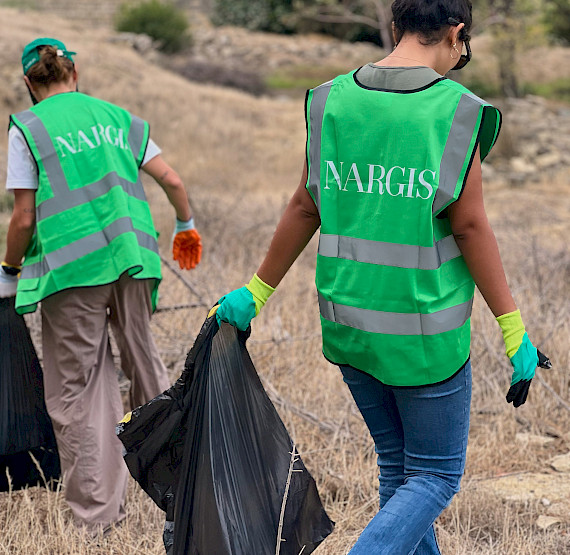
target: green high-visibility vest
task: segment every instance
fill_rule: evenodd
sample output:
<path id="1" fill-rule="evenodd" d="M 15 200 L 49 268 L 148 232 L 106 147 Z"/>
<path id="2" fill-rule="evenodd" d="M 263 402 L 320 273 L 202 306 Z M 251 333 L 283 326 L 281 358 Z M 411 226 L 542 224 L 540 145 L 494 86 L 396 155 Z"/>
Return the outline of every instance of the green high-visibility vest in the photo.
<path id="1" fill-rule="evenodd" d="M 125 272 L 137 279 L 152 278 L 156 281 L 152 298 L 155 307 L 161 272 L 156 231 L 138 172 L 149 140 L 149 124 L 117 106 L 76 92 L 70 92 L 49 97 L 28 110 L 11 116 L 11 123 L 22 131 L 37 165 L 38 173 L 38 189 L 36 193 L 36 229 L 26 253 L 16 298 L 16 310 L 20 313 L 34 312 L 40 300 L 67 288 L 96 286 L 114 282 Z"/>
<path id="2" fill-rule="evenodd" d="M 324 355 L 333 363 L 351 365 L 390 385 L 412 386 L 436 383 L 449 378 L 470 358 L 470 318 L 475 285 L 454 239 L 445 209 L 461 195 L 477 146 L 483 160 L 495 143 L 500 127 L 501 113 L 464 87 L 433 72 L 435 78 L 417 89 L 389 90 L 362 85 L 354 71 L 308 91 L 306 100 L 308 188 L 321 217 L 316 277 L 322 328 Z"/>

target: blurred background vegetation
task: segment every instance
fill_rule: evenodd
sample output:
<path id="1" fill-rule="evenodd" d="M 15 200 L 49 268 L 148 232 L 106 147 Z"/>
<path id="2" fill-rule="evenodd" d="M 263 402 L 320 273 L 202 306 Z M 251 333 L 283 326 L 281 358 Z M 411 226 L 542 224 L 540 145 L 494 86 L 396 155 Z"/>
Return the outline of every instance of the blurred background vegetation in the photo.
<path id="1" fill-rule="evenodd" d="M 232 26 L 254 31 L 287 35 L 319 34 L 344 41 L 371 43 L 389 51 L 392 47 L 390 0 L 149 0 L 141 1 L 127 0 L 117 10 L 115 18 L 116 30 L 147 34 L 154 39 L 159 49 L 167 53 L 180 52 L 191 47 L 191 30 L 197 10 L 215 26 Z M 554 76 L 540 82 L 525 74 L 525 68 L 520 66 L 519 58 L 530 48 L 541 48 L 548 55 L 548 46 L 570 46 L 570 0 L 474 0 L 474 25 L 472 31 L 473 38 L 486 37 L 488 48 L 494 60 L 496 77 L 491 79 L 487 65 L 481 66 L 476 54 L 470 71 L 453 76 L 480 95 L 489 97 L 519 97 L 528 93 L 570 101 L 570 80 L 566 75 Z M 185 75 L 227 86 L 234 86 L 255 94 L 263 94 L 270 90 L 304 89 L 312 80 L 316 70 L 308 65 L 286 68 L 280 72 L 260 77 L 250 71 L 240 75 L 214 70 L 207 64 L 192 63 L 178 68 Z"/>
<path id="2" fill-rule="evenodd" d="M 178 52 L 190 44 L 189 25 L 185 13 L 172 4 L 163 2 L 159 0 L 148 0 L 138 3 L 125 3 L 121 5 L 115 17 L 115 27 L 118 31 L 145 34 L 157 41 L 159 49 L 165 52 Z"/>

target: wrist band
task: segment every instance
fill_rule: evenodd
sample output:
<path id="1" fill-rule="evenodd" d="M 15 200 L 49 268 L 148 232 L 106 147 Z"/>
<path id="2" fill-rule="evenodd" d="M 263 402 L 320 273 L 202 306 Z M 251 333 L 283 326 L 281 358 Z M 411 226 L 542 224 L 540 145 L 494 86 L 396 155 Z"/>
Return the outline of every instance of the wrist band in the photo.
<path id="1" fill-rule="evenodd" d="M 11 265 L 3 261 L 1 264 L 1 266 L 5 273 L 9 275 L 14 276 L 19 274 L 21 270 L 21 266 L 17 266 Z"/>
<path id="2" fill-rule="evenodd" d="M 177 217 L 176 220 L 175 233 L 178 233 L 183 231 L 187 231 L 193 229 L 195 229 L 195 226 L 193 217 L 192 216 L 189 220 L 185 221 L 179 220 Z"/>

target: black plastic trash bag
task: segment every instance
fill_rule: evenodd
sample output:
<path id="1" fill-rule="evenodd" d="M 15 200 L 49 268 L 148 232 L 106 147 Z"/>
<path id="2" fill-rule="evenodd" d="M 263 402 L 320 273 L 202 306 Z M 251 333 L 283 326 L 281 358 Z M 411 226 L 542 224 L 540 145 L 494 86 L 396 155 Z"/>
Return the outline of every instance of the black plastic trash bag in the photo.
<path id="1" fill-rule="evenodd" d="M 15 297 L 0 299 L 0 491 L 7 491 L 10 486 L 15 489 L 36 485 L 44 485 L 53 486 L 60 476 L 60 464 L 52 424 L 45 405 L 42 370 L 26 324 L 22 316 L 17 314 L 14 307 Z"/>
<path id="2" fill-rule="evenodd" d="M 166 511 L 167 521 L 174 521 L 173 538 L 174 544 L 168 552 L 174 555 L 308 555 L 332 532 L 334 524 L 324 511 L 313 479 L 303 464 L 281 420 L 262 386 L 245 346 L 248 335 L 225 323 L 219 329 L 215 317 L 207 319 L 187 358 L 184 371 L 173 387 L 147 404 L 133 411 L 118 427 L 118 435 L 126 449 L 125 460 L 132 475 L 159 506 Z"/>

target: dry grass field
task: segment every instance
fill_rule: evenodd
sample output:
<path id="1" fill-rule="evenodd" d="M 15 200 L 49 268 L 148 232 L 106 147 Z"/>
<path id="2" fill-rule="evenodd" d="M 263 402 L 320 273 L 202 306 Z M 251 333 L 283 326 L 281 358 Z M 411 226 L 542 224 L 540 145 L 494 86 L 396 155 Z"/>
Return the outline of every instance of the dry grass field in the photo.
<path id="1" fill-rule="evenodd" d="M 243 284 L 256 269 L 268 245 L 277 220 L 298 181 L 302 166 L 305 133 L 302 101 L 251 97 L 234 91 L 190 83 L 144 59 L 128 48 L 107 42 L 111 31 L 80 26 L 42 14 L 0 9 L 0 121 L 28 106 L 27 94 L 20 79 L 21 47 L 37 36 L 56 35 L 78 54 L 81 90 L 119 104 L 151 121 L 153 139 L 163 148 L 164 158 L 178 170 L 187 185 L 204 244 L 203 261 L 196 270 L 180 275 L 165 264 L 160 307 L 152 322 L 161 353 L 175 381 L 209 307 L 224 293 Z M 528 402 L 516 411 L 504 401 L 511 374 L 497 324 L 479 296 L 476 300 L 473 315 L 472 357 L 474 378 L 472 417 L 466 472 L 461 491 L 436 524 L 443 554 L 452 555 L 561 555 L 570 553 L 570 470 L 554 458 L 570 454 L 569 338 L 570 333 L 569 272 L 570 197 L 567 174 L 537 176 L 533 182 L 515 189 L 500 181 L 486 184 L 486 204 L 501 250 L 509 281 L 532 339 L 553 361 L 553 370 L 540 372 L 532 386 Z M 377 509 L 377 471 L 372 443 L 337 369 L 325 361 L 320 352 L 320 332 L 314 280 L 316 243 L 313 239 L 254 323 L 248 346 L 259 374 L 316 482 L 327 511 L 336 524 L 335 531 L 316 552 L 322 555 L 345 554 Z M 39 488 L 0 494 L 0 555 L 127 555 L 136 554 L 161 555 L 163 515 L 132 481 L 129 489 L 126 522 L 104 539 L 89 541 L 75 530 L 61 492 L 48 492 Z M 175 216 L 159 188 L 153 182 L 145 182 L 166 257 Z M 0 173 L 5 171 L 6 139 L 0 140 Z M 9 212 L 0 213 L 0 250 L 2 243 Z M 38 335 L 38 314 L 27 319 L 35 339 Z M 167 310 L 178 304 L 199 305 L 185 309 Z"/>

